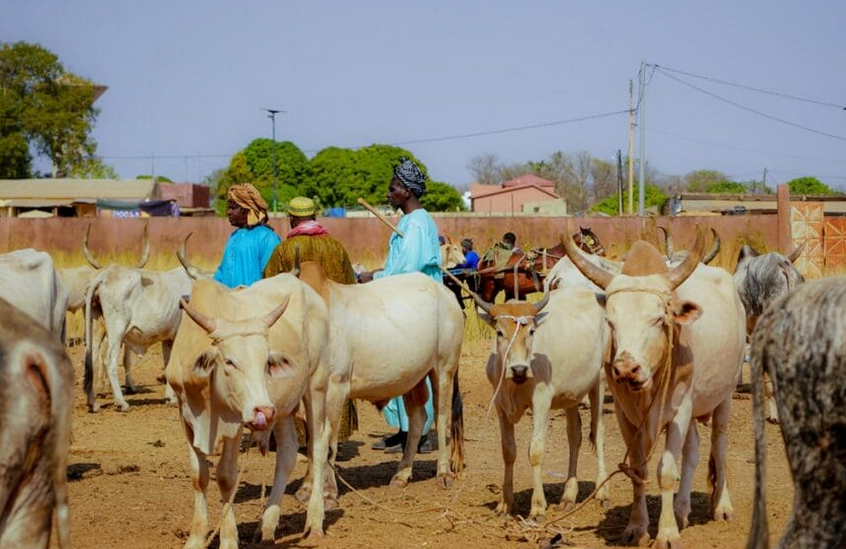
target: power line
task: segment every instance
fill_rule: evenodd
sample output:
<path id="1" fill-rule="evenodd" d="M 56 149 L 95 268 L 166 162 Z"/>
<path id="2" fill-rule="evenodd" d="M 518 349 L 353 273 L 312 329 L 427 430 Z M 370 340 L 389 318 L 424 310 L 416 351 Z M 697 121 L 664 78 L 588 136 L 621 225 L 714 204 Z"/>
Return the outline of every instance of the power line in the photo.
<path id="1" fill-rule="evenodd" d="M 739 84 L 732 82 L 696 74 L 656 64 L 653 67 L 664 71 L 668 71 L 708 81 L 730 86 L 788 99 L 805 102 L 822 106 L 832 107 L 841 110 L 846 110 L 846 106 L 792 95 L 750 86 Z"/>
<path id="2" fill-rule="evenodd" d="M 568 119 L 558 120 L 536 124 L 493 130 L 483 131 L 463 134 L 459 134 L 394 142 L 389 143 L 393 145 L 405 145 L 446 141 L 463 139 L 507 133 L 567 124 L 626 114 L 628 114 L 628 109 L 603 113 Z"/>
<path id="3" fill-rule="evenodd" d="M 721 101 L 741 109 L 758 115 L 771 120 L 813 133 L 843 141 L 846 141 L 846 137 L 825 132 L 767 114 L 752 108 L 725 98 L 681 79 L 663 70 L 659 67 L 655 68 L 667 77 L 676 81 L 682 84 Z"/>

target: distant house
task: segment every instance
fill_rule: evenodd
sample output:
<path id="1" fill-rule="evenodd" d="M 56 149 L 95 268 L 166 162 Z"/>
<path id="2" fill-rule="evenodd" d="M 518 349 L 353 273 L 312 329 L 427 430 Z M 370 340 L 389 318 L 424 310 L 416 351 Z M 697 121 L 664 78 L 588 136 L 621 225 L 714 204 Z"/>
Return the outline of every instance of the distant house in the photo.
<path id="1" fill-rule="evenodd" d="M 43 217 L 47 216 L 76 217 L 91 217 L 98 214 L 98 203 L 109 204 L 108 211 L 120 211 L 114 204 L 123 204 L 127 210 L 132 204 L 137 211 L 139 204 L 160 201 L 159 185 L 153 180 L 128 180 L 120 181 L 104 179 L 25 179 L 21 180 L 0 180 L 0 217 Z"/>
<path id="2" fill-rule="evenodd" d="M 182 215 L 214 215 L 214 210 L 210 207 L 211 201 L 210 190 L 208 186 L 192 183 L 169 183 L 159 182 L 159 191 L 163 200 L 175 200 Z"/>
<path id="3" fill-rule="evenodd" d="M 688 193 L 682 193 L 670 199 L 669 210 L 669 215 L 693 215 L 705 212 L 719 213 L 725 215 L 733 215 L 747 213 L 777 213 L 777 199 L 775 194 L 763 195 Z M 828 195 L 791 195 L 789 199 L 793 202 L 822 202 L 824 215 L 846 215 L 846 196 Z"/>
<path id="4" fill-rule="evenodd" d="M 473 212 L 479 213 L 502 214 L 540 213 L 553 210 L 557 212 L 566 211 L 566 205 L 561 197 L 555 191 L 555 183 L 531 174 L 525 174 L 499 185 L 487 185 L 472 183 L 470 191 L 471 208 Z M 559 206 L 541 207 L 541 203 L 554 201 L 563 204 L 563 208 Z"/>

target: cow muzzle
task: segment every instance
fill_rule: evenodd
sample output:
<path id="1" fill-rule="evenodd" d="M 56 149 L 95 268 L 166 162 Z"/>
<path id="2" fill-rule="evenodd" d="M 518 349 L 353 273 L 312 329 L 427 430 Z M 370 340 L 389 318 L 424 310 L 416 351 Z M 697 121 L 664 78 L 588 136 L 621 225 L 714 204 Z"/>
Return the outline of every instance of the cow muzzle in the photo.
<path id="1" fill-rule="evenodd" d="M 272 426 L 276 411 L 275 407 L 271 406 L 258 406 L 253 409 L 253 417 L 251 421 L 246 422 L 246 426 L 253 431 L 262 431 Z"/>
<path id="2" fill-rule="evenodd" d="M 532 371 L 527 365 L 523 364 L 519 364 L 515 365 L 511 365 L 508 370 L 508 376 L 515 383 L 519 385 L 525 383 L 528 378 L 532 377 Z"/>
<path id="3" fill-rule="evenodd" d="M 632 392 L 638 392 L 647 389 L 651 383 L 651 377 L 648 369 L 640 364 L 628 351 L 625 351 L 615 359 L 611 367 L 612 377 L 617 384 L 625 384 Z"/>

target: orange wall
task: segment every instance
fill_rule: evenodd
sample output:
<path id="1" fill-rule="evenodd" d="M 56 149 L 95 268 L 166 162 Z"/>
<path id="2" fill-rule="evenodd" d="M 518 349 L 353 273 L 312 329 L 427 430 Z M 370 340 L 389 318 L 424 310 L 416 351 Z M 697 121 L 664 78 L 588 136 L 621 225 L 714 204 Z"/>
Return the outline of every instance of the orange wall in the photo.
<path id="1" fill-rule="evenodd" d="M 776 215 L 747 215 L 745 216 L 656 218 L 556 217 L 521 217 L 455 216 L 434 218 L 441 232 L 456 241 L 468 237 L 474 241 L 476 249 L 481 252 L 508 231 L 514 232 L 522 249 L 539 246 L 552 246 L 558 242 L 561 234 L 573 234 L 581 226 L 590 226 L 611 254 L 623 252 L 642 235 L 655 243 L 661 238 L 656 225 L 670 226 L 678 249 L 691 246 L 696 225 L 716 228 L 722 238 L 724 252 L 734 239 L 743 239 L 772 250 L 777 248 Z M 89 244 L 94 254 L 133 252 L 139 253 L 145 220 L 102 218 L 87 219 L 69 218 L 32 219 L 4 218 L 0 220 L 0 253 L 28 246 L 49 252 L 60 251 L 71 253 L 80 250 L 86 226 L 93 225 Z M 193 232 L 188 249 L 189 256 L 200 256 L 210 260 L 218 260 L 226 241 L 233 229 L 224 218 L 149 218 L 151 246 L 154 253 L 174 253 L 188 232 Z M 374 218 L 328 218 L 322 220 L 329 232 L 346 246 L 353 262 L 373 262 L 385 257 L 390 230 Z M 286 219 L 273 219 L 270 225 L 283 237 L 288 227 Z"/>

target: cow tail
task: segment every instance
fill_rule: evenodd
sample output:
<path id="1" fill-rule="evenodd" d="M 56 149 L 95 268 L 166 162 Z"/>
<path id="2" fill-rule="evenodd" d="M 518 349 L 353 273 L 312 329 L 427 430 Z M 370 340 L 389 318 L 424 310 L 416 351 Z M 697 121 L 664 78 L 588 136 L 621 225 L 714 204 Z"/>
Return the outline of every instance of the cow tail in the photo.
<path id="1" fill-rule="evenodd" d="M 754 341 L 751 356 L 751 376 L 753 417 L 755 444 L 755 485 L 752 521 L 746 549 L 765 549 L 769 547 L 765 486 L 766 469 L 765 465 L 766 455 L 764 408 L 764 384 L 763 376 L 764 364 L 767 360 L 765 344 L 756 351 Z"/>
<path id="2" fill-rule="evenodd" d="M 100 283 L 100 278 L 96 277 L 92 282 L 87 291 L 85 303 L 85 340 L 86 346 L 84 364 L 84 390 L 86 394 L 89 411 L 96 411 L 94 391 L 94 378 L 92 348 L 93 339 L 92 332 L 93 324 L 92 303 Z"/>
<path id="3" fill-rule="evenodd" d="M 465 465 L 463 405 L 459 385 L 458 368 L 454 374 L 453 385 L 451 423 L 451 429 L 450 433 L 451 441 L 451 454 L 450 458 L 453 472 L 456 473 L 463 471 Z"/>

